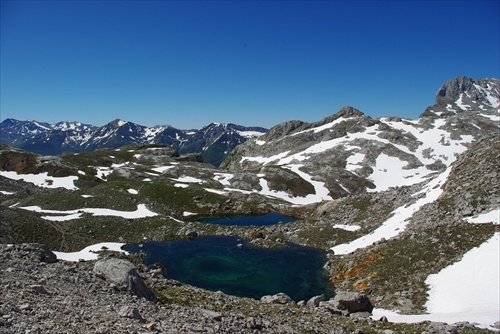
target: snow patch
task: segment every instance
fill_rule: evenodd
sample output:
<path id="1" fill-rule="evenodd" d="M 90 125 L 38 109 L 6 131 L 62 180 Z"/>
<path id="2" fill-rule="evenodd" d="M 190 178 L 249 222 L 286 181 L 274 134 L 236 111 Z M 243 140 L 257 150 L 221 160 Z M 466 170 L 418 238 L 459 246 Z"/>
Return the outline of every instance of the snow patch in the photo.
<path id="1" fill-rule="evenodd" d="M 478 224 L 485 223 L 492 223 L 496 225 L 500 225 L 500 209 L 496 209 L 489 212 L 480 214 L 474 217 L 469 217 L 465 219 L 470 223 Z"/>
<path id="2" fill-rule="evenodd" d="M 47 210 L 43 209 L 39 206 L 35 206 L 19 207 L 25 210 L 49 214 L 53 214 L 64 215 L 63 217 L 71 216 L 76 217 L 71 219 L 81 218 L 76 214 L 88 213 L 96 216 L 113 216 L 122 217 L 128 219 L 135 219 L 149 217 L 159 215 L 156 213 L 151 211 L 143 204 L 139 204 L 136 211 L 123 211 L 101 208 L 83 208 L 75 210 Z M 49 220 L 69 220 L 67 219 L 63 219 L 59 215 L 59 218 L 52 218 Z M 48 216 L 44 216 L 41 218 L 47 219 Z"/>
<path id="3" fill-rule="evenodd" d="M 377 187 L 374 189 L 368 189 L 369 192 L 385 191 L 391 187 L 395 187 L 415 184 L 420 182 L 431 172 L 424 167 L 420 167 L 415 169 L 405 169 L 408 163 L 396 157 L 389 156 L 383 153 L 376 158 L 376 166 L 372 168 L 375 171 L 371 174 L 370 178 Z"/>
<path id="4" fill-rule="evenodd" d="M 197 183 L 201 184 L 205 182 L 204 180 L 196 178 L 189 176 L 183 176 L 177 179 L 173 179 L 172 177 L 173 182 L 174 181 L 186 183 Z"/>
<path id="5" fill-rule="evenodd" d="M 448 167 L 445 171 L 428 182 L 423 189 L 414 195 L 424 193 L 424 196 L 411 205 L 404 205 L 394 210 L 389 218 L 379 227 L 369 234 L 363 236 L 348 243 L 338 245 L 331 248 L 335 254 L 349 254 L 360 248 L 366 247 L 382 239 L 389 239 L 396 236 L 400 233 L 404 231 L 406 226 L 414 213 L 422 206 L 428 203 L 435 201 L 442 193 L 441 185 L 446 181 L 452 167 Z"/>
<path id="6" fill-rule="evenodd" d="M 263 135 L 264 134 L 263 132 L 255 131 L 236 131 L 239 135 L 245 138 L 249 138 L 247 139 L 259 137 Z"/>
<path id="7" fill-rule="evenodd" d="M 230 186 L 232 184 L 228 181 L 235 176 L 233 175 L 235 174 L 221 173 L 215 173 L 214 180 L 222 184 L 222 185 L 226 185 Z"/>
<path id="8" fill-rule="evenodd" d="M 78 180 L 78 176 L 74 176 L 58 177 L 48 176 L 48 172 L 37 174 L 19 174 L 14 171 L 1 171 L 0 174 L 1 175 L 10 179 L 19 180 L 23 180 L 34 184 L 39 187 L 50 188 L 65 188 L 69 190 L 74 190 L 79 189 L 74 185 L 74 181 Z"/>
<path id="9" fill-rule="evenodd" d="M 430 286 L 428 299 L 425 305 L 429 314 L 409 315 L 402 315 L 395 312 L 381 309 L 374 309 L 372 319 L 378 319 L 384 315 L 392 322 L 414 323 L 424 321 L 445 322 L 451 324 L 465 321 L 477 324 L 482 327 L 498 331 L 493 326 L 495 322 L 500 320 L 500 233 L 496 232 L 489 240 L 478 247 L 472 249 L 465 254 L 461 260 L 443 269 L 438 273 L 427 276 L 426 283 Z"/>
<path id="10" fill-rule="evenodd" d="M 356 231 L 360 229 L 361 228 L 360 226 L 352 225 L 338 224 L 336 224 L 331 227 L 341 229 L 349 231 Z"/>
<path id="11" fill-rule="evenodd" d="M 120 248 L 126 244 L 122 243 L 116 243 L 112 242 L 110 243 L 100 243 L 89 246 L 78 252 L 59 252 L 55 251 L 53 252 L 57 257 L 60 260 L 73 262 L 77 262 L 81 260 L 88 261 L 97 260 L 99 255 L 98 252 L 106 250 L 109 251 L 114 251 L 122 253 L 128 256 L 128 253 Z"/>
<path id="12" fill-rule="evenodd" d="M 165 170 L 169 170 L 170 169 L 175 168 L 175 166 L 160 166 L 162 167 L 157 167 L 150 169 L 159 173 L 163 173 Z"/>

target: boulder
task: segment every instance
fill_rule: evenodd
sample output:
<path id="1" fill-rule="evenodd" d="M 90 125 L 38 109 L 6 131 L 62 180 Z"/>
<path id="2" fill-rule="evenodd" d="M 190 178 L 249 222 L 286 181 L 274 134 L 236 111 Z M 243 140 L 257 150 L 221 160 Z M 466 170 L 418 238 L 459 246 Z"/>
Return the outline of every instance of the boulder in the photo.
<path id="1" fill-rule="evenodd" d="M 124 259 L 112 258 L 106 258 L 96 262 L 94 268 L 96 275 L 102 276 L 107 280 L 119 287 L 119 288 L 127 290 L 131 293 L 140 297 L 143 297 L 151 301 L 157 301 L 156 297 L 146 285 L 143 279 L 139 276 L 135 267 L 131 262 Z"/>
<path id="2" fill-rule="evenodd" d="M 284 304 L 293 303 L 293 300 L 287 295 L 283 293 L 277 293 L 279 294 L 272 295 L 268 295 L 261 297 L 261 302 L 269 304 Z"/>
<path id="3" fill-rule="evenodd" d="M 138 320 L 142 322 L 146 322 L 145 321 L 137 308 L 129 306 L 123 306 L 118 312 L 119 316 L 123 318 L 137 319 Z"/>
<path id="4" fill-rule="evenodd" d="M 325 296 L 323 293 L 322 295 L 316 296 L 315 296 L 311 298 L 307 301 L 306 306 L 311 307 L 315 307 L 319 306 L 320 302 L 325 300 Z"/>
<path id="5" fill-rule="evenodd" d="M 319 306 L 325 308 L 329 311 L 334 314 L 346 316 L 368 317 L 371 313 L 373 309 L 373 306 L 368 298 L 364 295 L 357 292 L 352 292 L 340 291 L 336 293 L 334 298 L 326 302 L 322 301 L 319 302 Z"/>
<path id="6" fill-rule="evenodd" d="M 341 310 L 345 310 L 349 313 L 362 312 L 366 312 L 371 313 L 373 309 L 373 306 L 368 297 L 362 294 L 355 292 L 340 291 L 336 293 L 334 298 L 330 300 L 330 302 L 334 308 Z"/>

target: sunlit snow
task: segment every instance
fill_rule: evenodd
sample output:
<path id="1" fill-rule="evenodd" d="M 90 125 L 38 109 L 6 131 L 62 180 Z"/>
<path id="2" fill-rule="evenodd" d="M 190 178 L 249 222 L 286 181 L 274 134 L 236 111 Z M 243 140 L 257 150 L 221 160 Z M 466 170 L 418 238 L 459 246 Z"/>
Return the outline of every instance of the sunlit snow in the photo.
<path id="1" fill-rule="evenodd" d="M 78 180 L 78 176 L 74 176 L 58 177 L 48 176 L 48 172 L 37 174 L 19 174 L 13 171 L 0 171 L 0 175 L 1 175 L 10 179 L 19 180 L 23 180 L 34 184 L 37 186 L 47 188 L 65 188 L 69 190 L 74 190 L 79 189 L 74 185 L 74 181 Z"/>
<path id="2" fill-rule="evenodd" d="M 150 169 L 159 173 L 163 173 L 166 170 L 171 169 L 176 167 L 174 166 L 163 166 L 159 167 L 152 168 Z"/>
<path id="3" fill-rule="evenodd" d="M 423 181 L 424 177 L 428 175 L 430 171 L 424 167 L 420 167 L 416 169 L 403 169 L 408 163 L 399 159 L 398 157 L 394 157 L 381 153 L 376 160 L 376 166 L 373 167 L 373 172 L 368 178 L 376 185 L 376 189 L 368 189 L 369 192 L 384 191 L 392 187 L 411 185 Z"/>
<path id="4" fill-rule="evenodd" d="M 439 273 L 427 276 L 426 283 L 430 286 L 428 299 L 425 305 L 429 314 L 411 315 L 402 315 L 395 312 L 381 309 L 374 309 L 372 318 L 377 319 L 385 315 L 390 322 L 398 322 L 411 323 L 429 320 L 439 322 L 454 323 L 466 321 L 478 324 L 482 327 L 493 329 L 494 322 L 500 321 L 500 233 L 496 232 L 488 241 L 466 253 L 461 260 L 443 269 Z"/>
<path id="5" fill-rule="evenodd" d="M 389 239 L 404 231 L 412 215 L 424 205 L 432 202 L 436 200 L 442 192 L 441 186 L 446 180 L 451 170 L 450 166 L 446 171 L 429 181 L 419 193 L 423 193 L 425 195 L 412 204 L 399 207 L 392 212 L 390 218 L 385 221 L 382 225 L 368 235 L 365 235 L 348 243 L 338 245 L 331 248 L 335 254 L 349 254 L 360 248 L 363 248 L 371 245 L 375 242 L 382 240 L 382 238 Z"/>
<path id="6" fill-rule="evenodd" d="M 362 227 L 355 225 L 350 225 L 340 224 L 336 224 L 331 227 L 341 229 L 349 231 L 356 231 L 360 229 Z"/>
<path id="7" fill-rule="evenodd" d="M 339 118 L 329 123 L 316 127 L 305 130 L 291 134 L 291 136 L 295 136 L 304 133 L 311 132 L 317 133 L 327 129 L 329 129 L 336 125 L 345 121 L 347 119 L 343 118 Z"/>
<path id="8" fill-rule="evenodd" d="M 1 194 L 6 195 L 10 195 L 14 194 L 14 192 L 4 191 L 0 191 Z"/>
<path id="9" fill-rule="evenodd" d="M 498 225 L 500 224 L 500 209 L 496 209 L 489 212 L 480 214 L 478 216 L 470 217 L 465 218 L 468 222 L 477 224 L 484 223 L 492 223 Z"/>
<path id="10" fill-rule="evenodd" d="M 109 242 L 107 243 L 100 243 L 89 246 L 78 252 L 59 252 L 55 251 L 53 252 L 57 257 L 60 260 L 75 262 L 82 260 L 86 261 L 97 260 L 99 255 L 98 252 L 106 250 L 119 252 L 128 255 L 128 253 L 120 248 L 126 244 L 120 243 Z"/>
<path id="11" fill-rule="evenodd" d="M 214 179 L 223 185 L 230 185 L 230 184 L 229 180 L 234 177 L 234 174 L 226 173 L 215 173 Z"/>
<path id="12" fill-rule="evenodd" d="M 68 220 L 68 216 L 73 217 L 69 219 L 75 219 L 80 217 L 76 214 L 87 213 L 97 216 L 114 216 L 121 217 L 129 219 L 135 219 L 149 217 L 159 215 L 156 213 L 151 211 L 143 204 L 139 204 L 136 211 L 123 211 L 101 208 L 83 208 L 75 210 L 49 210 L 43 209 L 39 206 L 32 206 L 20 207 L 21 209 L 48 214 L 65 215 L 63 216 L 56 216 L 57 218 L 51 217 L 53 218 L 47 218 L 48 216 L 41 217 L 45 219 L 56 220 Z"/>
<path id="13" fill-rule="evenodd" d="M 181 182 L 186 183 L 198 183 L 200 184 L 205 182 L 204 180 L 197 178 L 196 178 L 189 176 L 182 176 L 182 177 L 175 179 L 172 178 L 173 181 Z"/>

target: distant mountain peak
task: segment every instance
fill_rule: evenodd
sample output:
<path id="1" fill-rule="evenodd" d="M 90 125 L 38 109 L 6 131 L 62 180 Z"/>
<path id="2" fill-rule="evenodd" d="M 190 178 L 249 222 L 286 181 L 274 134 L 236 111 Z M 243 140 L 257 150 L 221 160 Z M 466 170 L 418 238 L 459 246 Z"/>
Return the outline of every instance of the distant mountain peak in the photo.
<path id="1" fill-rule="evenodd" d="M 120 127 L 124 125 L 129 122 L 116 118 L 118 119 L 116 119 L 108 123 L 107 125 L 113 127 Z"/>

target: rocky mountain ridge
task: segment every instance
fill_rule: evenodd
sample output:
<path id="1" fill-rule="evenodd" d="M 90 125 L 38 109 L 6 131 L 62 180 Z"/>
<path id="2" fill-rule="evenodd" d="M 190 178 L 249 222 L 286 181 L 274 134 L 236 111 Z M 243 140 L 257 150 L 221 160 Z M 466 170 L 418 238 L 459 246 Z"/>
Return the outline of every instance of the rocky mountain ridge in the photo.
<path id="1" fill-rule="evenodd" d="M 428 108 L 417 121 L 393 117 L 371 118 L 355 108 L 346 107 L 316 123 L 292 121 L 277 125 L 261 136 L 239 145 L 219 168 L 179 156 L 174 148 L 163 145 L 129 145 L 119 148 L 50 157 L 42 156 L 4 146 L 0 146 L 0 203 L 2 207 L 0 243 L 42 242 L 57 251 L 70 252 L 98 242 L 138 243 L 144 240 L 168 241 L 201 236 L 238 236 L 259 247 L 284 247 L 291 242 L 328 251 L 328 260 L 324 268 L 337 290 L 357 292 L 367 295 L 377 308 L 408 314 L 435 313 L 427 304 L 432 295 L 428 278 L 461 261 L 466 255 L 499 236 L 498 195 L 500 187 L 497 162 L 500 151 L 500 108 L 499 79 L 476 80 L 460 77 L 444 84 L 438 91 L 435 105 Z M 219 214 L 263 214 L 272 211 L 297 217 L 297 222 L 264 226 L 217 226 L 198 222 L 197 217 Z M 461 285 L 460 290 L 472 291 L 465 299 L 470 302 L 482 291 L 496 291 L 490 282 L 479 284 L 474 282 Z M 497 320 L 498 307 L 487 297 L 481 316 L 488 314 L 489 323 L 480 323 L 491 328 Z M 357 327 L 350 323 L 338 331 L 352 332 L 357 328 L 363 331 L 377 333 L 381 331 L 378 323 Z M 459 300 L 439 312 L 450 313 L 449 308 L 465 307 L 459 319 L 468 320 L 473 310 Z M 269 327 L 259 319 L 254 330 L 277 329 L 293 332 L 289 327 Z M 218 310 L 221 299 L 209 297 L 216 304 L 204 304 L 203 308 Z M 175 303 L 186 300 L 185 293 L 192 293 L 192 287 L 184 287 Z M 436 332 L 457 332 L 451 327 L 434 329 L 424 329 Z M 299 322 L 312 319 L 297 317 L 304 309 L 293 311 Z M 306 325 L 297 331 L 320 331 Z M 407 328 L 386 327 L 392 330 L 413 332 Z M 330 318 L 314 315 L 324 323 Z M 482 272 L 485 267 L 466 270 Z M 290 312 L 290 305 L 278 312 Z M 463 275 L 459 274 L 452 281 L 458 281 Z M 481 258 L 494 258 L 494 253 Z"/>
<path id="2" fill-rule="evenodd" d="M 101 127 L 74 122 L 60 122 L 56 124 L 51 124 L 35 121 L 21 121 L 13 119 L 6 119 L 0 125 L 0 142 L 4 144 L 39 154 L 48 155 L 56 155 L 66 153 L 74 153 L 87 152 L 105 148 L 116 148 L 130 144 L 163 144 L 177 149 L 180 154 L 199 154 L 205 162 L 218 166 L 233 148 L 250 138 L 258 137 L 268 130 L 260 127 L 248 127 L 232 124 L 212 123 L 198 130 L 181 130 L 168 126 L 145 127 L 138 124 L 117 119 Z"/>
<path id="3" fill-rule="evenodd" d="M 315 123 L 308 123 L 297 121 L 286 122 L 273 127 L 264 135 L 238 146 L 220 167 L 231 172 L 246 170 L 267 170 L 271 167 L 284 171 L 300 172 L 310 175 L 311 179 L 325 183 L 329 191 L 328 198 L 333 199 L 360 192 L 384 190 L 391 186 L 411 185 L 421 182 L 429 176 L 445 169 L 454 161 L 457 155 L 465 151 L 472 142 L 489 133 L 498 133 L 500 124 L 499 108 L 500 104 L 500 80 L 490 79 L 475 81 L 469 78 L 459 77 L 444 84 L 438 91 L 435 105 L 429 108 L 416 120 L 403 119 L 396 117 L 385 117 L 373 119 L 353 107 L 345 107 L 335 114 Z M 388 165 L 394 170 L 387 170 Z"/>

